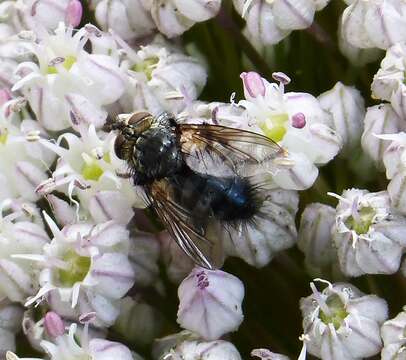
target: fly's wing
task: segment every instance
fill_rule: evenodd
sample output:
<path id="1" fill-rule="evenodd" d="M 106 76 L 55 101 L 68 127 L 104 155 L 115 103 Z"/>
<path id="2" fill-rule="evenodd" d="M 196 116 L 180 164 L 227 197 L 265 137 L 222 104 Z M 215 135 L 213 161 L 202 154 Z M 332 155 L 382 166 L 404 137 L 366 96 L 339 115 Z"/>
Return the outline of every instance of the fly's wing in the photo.
<path id="1" fill-rule="evenodd" d="M 209 269 L 217 268 L 222 265 L 223 259 L 222 243 L 219 231 L 221 226 L 214 218 L 205 218 L 197 222 L 193 220 L 193 215 L 176 201 L 171 189 L 171 185 L 165 180 L 155 181 L 147 190 L 146 193 L 147 199 L 170 234 L 184 252 L 199 266 Z"/>
<path id="2" fill-rule="evenodd" d="M 217 125 L 201 124 L 179 124 L 180 136 L 180 144 L 187 163 L 189 167 L 198 172 L 218 176 L 225 176 L 234 174 L 241 169 L 245 169 L 246 173 L 253 175 L 255 174 L 272 172 L 275 167 L 275 160 L 282 164 L 288 165 L 289 161 L 287 157 L 287 152 L 276 143 L 264 136 L 259 134 L 244 130 Z"/>

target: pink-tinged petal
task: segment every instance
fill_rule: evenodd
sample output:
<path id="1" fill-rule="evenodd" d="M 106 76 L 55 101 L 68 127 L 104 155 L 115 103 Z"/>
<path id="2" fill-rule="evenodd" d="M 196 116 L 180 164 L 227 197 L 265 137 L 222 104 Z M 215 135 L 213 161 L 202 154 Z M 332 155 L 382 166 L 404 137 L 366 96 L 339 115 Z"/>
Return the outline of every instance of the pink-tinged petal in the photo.
<path id="1" fill-rule="evenodd" d="M 363 149 L 375 162 L 378 166 L 382 166 L 383 155 L 386 149 L 390 144 L 390 142 L 379 138 L 375 135 L 398 133 L 402 128 L 402 121 L 395 112 L 390 104 L 383 104 L 370 107 L 367 110 L 364 121 L 364 131 L 361 138 L 361 144 Z"/>
<path id="2" fill-rule="evenodd" d="M 159 245 L 154 236 L 154 235 L 145 233 L 145 234 L 138 232 L 137 235 L 131 237 L 130 242 L 129 258 L 135 273 L 135 282 L 136 286 L 150 286 L 155 284 L 159 276 L 159 272 L 158 261 L 160 253 Z"/>
<path id="3" fill-rule="evenodd" d="M 111 301 L 111 299 L 104 296 L 98 293 L 94 293 L 90 291 L 87 291 L 83 299 L 79 299 L 79 304 L 81 312 L 88 311 L 95 311 L 97 314 L 97 319 L 104 326 L 110 327 L 109 326 L 113 325 L 119 314 L 119 304 Z"/>
<path id="4" fill-rule="evenodd" d="M 46 196 L 46 197 L 52 208 L 54 214 L 58 222 L 59 223 L 64 226 L 74 223 L 76 219 L 76 215 L 75 208 L 67 203 L 67 202 L 61 199 L 54 195 L 51 194 Z"/>
<path id="5" fill-rule="evenodd" d="M 25 270 L 24 270 L 18 265 L 12 261 L 3 258 L 0 262 L 0 293 L 6 295 L 11 301 L 22 302 L 26 299 L 28 295 L 32 295 L 34 291 L 32 280 Z"/>
<path id="6" fill-rule="evenodd" d="M 89 344 L 89 350 L 92 356 L 93 357 L 98 360 L 109 360 L 113 359 L 128 360 L 133 360 L 133 356 L 128 348 L 122 344 L 119 343 L 101 339 L 92 339 Z"/>
<path id="7" fill-rule="evenodd" d="M 245 96 L 246 94 L 246 99 L 250 97 L 255 98 L 259 96 L 265 96 L 265 86 L 264 82 L 262 78 L 258 73 L 254 72 L 243 72 L 240 76 L 243 81 Z"/>
<path id="8" fill-rule="evenodd" d="M 131 205 L 125 195 L 119 191 L 100 191 L 90 199 L 89 206 L 89 210 L 93 218 L 98 222 L 103 222 L 113 220 L 123 224 L 127 224 L 133 216 L 133 211 Z"/>
<path id="9" fill-rule="evenodd" d="M 174 0 L 174 3 L 179 12 L 187 18 L 197 22 L 205 21 L 215 16 L 218 12 L 220 8 L 221 4 L 221 0 L 178 0 Z"/>
<path id="10" fill-rule="evenodd" d="M 81 61 L 77 63 L 78 67 L 78 72 L 84 76 L 86 76 L 93 82 L 93 86 L 97 88 L 98 100 L 100 104 L 105 105 L 111 104 L 118 100 L 124 93 L 126 85 L 126 78 L 124 72 L 119 68 L 115 59 L 109 56 L 96 54 L 89 55 Z"/>
<path id="11" fill-rule="evenodd" d="M 7 88 L 3 88 L 1 89 L 0 90 L 0 106 L 1 106 L 7 102 L 7 101 L 11 100 L 12 96 L 12 95 L 9 89 Z"/>
<path id="12" fill-rule="evenodd" d="M 121 335 L 127 340 L 139 346 L 145 346 L 154 342 L 154 341 L 162 332 L 164 324 L 164 319 L 159 309 L 152 306 L 140 300 L 132 298 L 128 296 L 120 300 L 120 314 L 114 325 L 114 330 Z"/>
<path id="13" fill-rule="evenodd" d="M 86 243 L 93 246 L 102 247 L 112 247 L 118 244 L 127 244 L 129 239 L 129 232 L 124 225 L 118 224 L 114 221 L 110 221 L 105 223 L 97 225 L 91 232 L 90 236 L 86 237 Z"/>
<path id="14" fill-rule="evenodd" d="M 178 290 L 178 294 L 180 302 L 178 312 L 178 322 L 182 327 L 195 332 L 202 336 L 204 339 L 213 340 L 217 339 L 226 333 L 237 330 L 243 319 L 241 306 L 244 295 L 244 287 L 241 281 L 236 277 L 219 270 L 211 271 L 196 267 L 191 273 L 181 284 Z"/>
<path id="15" fill-rule="evenodd" d="M 45 244 L 50 241 L 48 236 L 43 227 L 31 222 L 22 221 L 14 224 L 13 229 L 13 236 L 18 242 L 19 252 L 33 253 L 37 253 L 42 252 L 42 249 Z"/>
<path id="16" fill-rule="evenodd" d="M 169 278 L 173 283 L 178 284 L 191 272 L 194 266 L 193 262 L 182 250 L 176 243 L 170 235 L 166 231 L 161 233 L 157 237 L 161 244 L 161 252 L 164 263 L 166 267 L 166 271 Z"/>
<path id="17" fill-rule="evenodd" d="M 291 81 L 291 79 L 285 73 L 281 72 L 273 72 L 272 75 L 273 79 L 279 82 L 284 85 L 288 85 Z"/>
<path id="18" fill-rule="evenodd" d="M 56 313 L 52 311 L 50 311 L 45 315 L 44 320 L 44 325 L 47 332 L 51 337 L 56 338 L 64 334 L 65 332 L 65 327 L 63 321 L 60 316 Z"/>
<path id="19" fill-rule="evenodd" d="M 66 9 L 65 18 L 65 22 L 69 25 L 73 27 L 77 27 L 80 23 L 82 16 L 83 12 L 83 8 L 81 2 L 78 0 L 70 0 Z"/>
<path id="20" fill-rule="evenodd" d="M 74 128 L 78 129 L 82 125 L 86 125 L 93 124 L 97 128 L 101 127 L 104 123 L 107 116 L 107 112 L 102 110 L 91 102 L 85 97 L 81 95 L 73 93 L 70 93 L 65 96 L 69 110 L 71 124 Z"/>
<path id="21" fill-rule="evenodd" d="M 30 201 L 36 201 L 38 198 L 37 193 L 36 195 L 35 190 L 40 183 L 47 179 L 47 176 L 44 171 L 40 169 L 30 162 L 25 161 L 21 161 L 16 163 L 14 169 L 15 181 L 14 185 L 18 190 L 21 195 Z"/>
<path id="22" fill-rule="evenodd" d="M 21 329 L 21 324 L 23 316 L 23 307 L 15 303 L 12 303 L 8 300 L 4 299 L 0 301 L 0 322 L 1 326 L 0 327 L 12 333 L 18 333 Z M 1 340 L 1 335 L 0 338 Z"/>
<path id="23" fill-rule="evenodd" d="M 115 253 L 106 253 L 95 259 L 93 264 L 92 264 L 90 277 L 97 283 L 96 287 L 100 293 L 108 297 L 115 299 L 121 298 L 134 285 L 135 275 L 127 256 L 123 254 Z"/>

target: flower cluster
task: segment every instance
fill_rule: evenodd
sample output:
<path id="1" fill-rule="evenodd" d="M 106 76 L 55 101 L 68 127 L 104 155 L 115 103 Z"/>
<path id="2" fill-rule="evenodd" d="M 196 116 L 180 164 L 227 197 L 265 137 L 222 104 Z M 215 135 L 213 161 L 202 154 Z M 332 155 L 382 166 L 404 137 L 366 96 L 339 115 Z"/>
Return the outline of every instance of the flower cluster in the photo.
<path id="1" fill-rule="evenodd" d="M 328 15 L 328 0 L 9 0 L 0 2 L 0 358 L 10 360 L 130 359 L 185 360 L 240 360 L 250 355 L 264 360 L 289 358 L 266 349 L 267 345 L 289 355 L 300 349 L 288 349 L 284 334 L 266 336 L 280 317 L 288 328 L 295 312 L 279 308 L 281 303 L 270 292 L 287 291 L 286 307 L 299 303 L 303 319 L 301 360 L 308 354 L 324 360 L 355 360 L 379 355 L 384 359 L 402 359 L 406 353 L 406 309 L 390 321 L 387 316 L 404 305 L 404 300 L 383 299 L 379 284 L 383 276 L 404 286 L 406 241 L 406 6 L 402 0 L 351 0 L 339 18 L 336 38 L 321 27 Z M 157 148 L 174 147 L 181 166 L 172 176 L 158 175 L 139 182 L 135 181 L 155 156 L 140 156 L 141 148 L 152 155 Z M 203 255 L 208 245 L 220 252 L 219 268 L 198 266 L 188 254 Z M 307 50 L 300 42 L 320 47 L 320 70 L 312 63 L 309 75 L 305 70 Z M 158 124 L 132 123 L 144 111 L 162 123 Z M 315 279 L 310 282 L 311 295 L 306 297 L 300 282 L 308 284 L 308 275 Z M 245 211 L 222 208 L 230 198 Z M 156 131 L 163 139 L 159 145 L 145 135 Z M 161 126 L 164 122 L 176 140 L 168 140 Z M 262 315 L 264 303 L 268 306 L 269 318 Z M 307 84 L 305 79 L 314 75 L 316 82 Z M 315 284 L 321 282 L 327 287 L 319 291 Z M 381 64 L 374 63 L 385 50 Z M 168 167 L 163 161 L 152 165 Z"/>

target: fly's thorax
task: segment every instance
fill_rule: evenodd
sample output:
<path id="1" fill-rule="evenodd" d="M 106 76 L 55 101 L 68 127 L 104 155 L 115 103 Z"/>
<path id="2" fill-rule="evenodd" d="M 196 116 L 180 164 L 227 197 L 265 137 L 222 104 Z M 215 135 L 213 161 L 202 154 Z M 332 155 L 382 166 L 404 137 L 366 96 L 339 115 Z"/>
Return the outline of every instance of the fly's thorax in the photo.
<path id="1" fill-rule="evenodd" d="M 157 126 L 153 126 L 141 134 L 135 143 L 134 158 L 134 162 L 137 168 L 135 169 L 139 176 L 150 181 L 159 180 L 159 179 L 172 176 L 181 170 L 184 165 L 184 163 L 175 128 L 171 126 L 165 126 L 158 124 Z"/>
<path id="2" fill-rule="evenodd" d="M 120 130 L 114 145 L 116 155 L 121 159 L 126 161 L 130 168 L 135 185 L 144 185 L 159 179 L 170 176 L 177 172 L 183 165 L 183 158 L 181 153 L 176 131 L 176 121 L 170 114 L 164 113 L 156 117 L 146 112 L 137 112 L 132 114 L 120 115 L 116 124 L 114 124 L 113 129 Z"/>

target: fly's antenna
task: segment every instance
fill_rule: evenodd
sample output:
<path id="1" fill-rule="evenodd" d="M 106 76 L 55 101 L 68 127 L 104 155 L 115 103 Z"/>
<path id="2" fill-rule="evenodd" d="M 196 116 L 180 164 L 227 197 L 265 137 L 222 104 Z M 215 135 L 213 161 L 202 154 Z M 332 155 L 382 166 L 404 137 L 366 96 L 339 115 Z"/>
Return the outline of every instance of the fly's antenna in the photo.
<path id="1" fill-rule="evenodd" d="M 106 132 L 110 132 L 114 130 L 120 130 L 124 127 L 124 123 L 123 122 L 120 118 L 118 111 L 110 111 L 110 115 L 107 118 L 105 123 L 102 128 L 102 130 Z"/>

